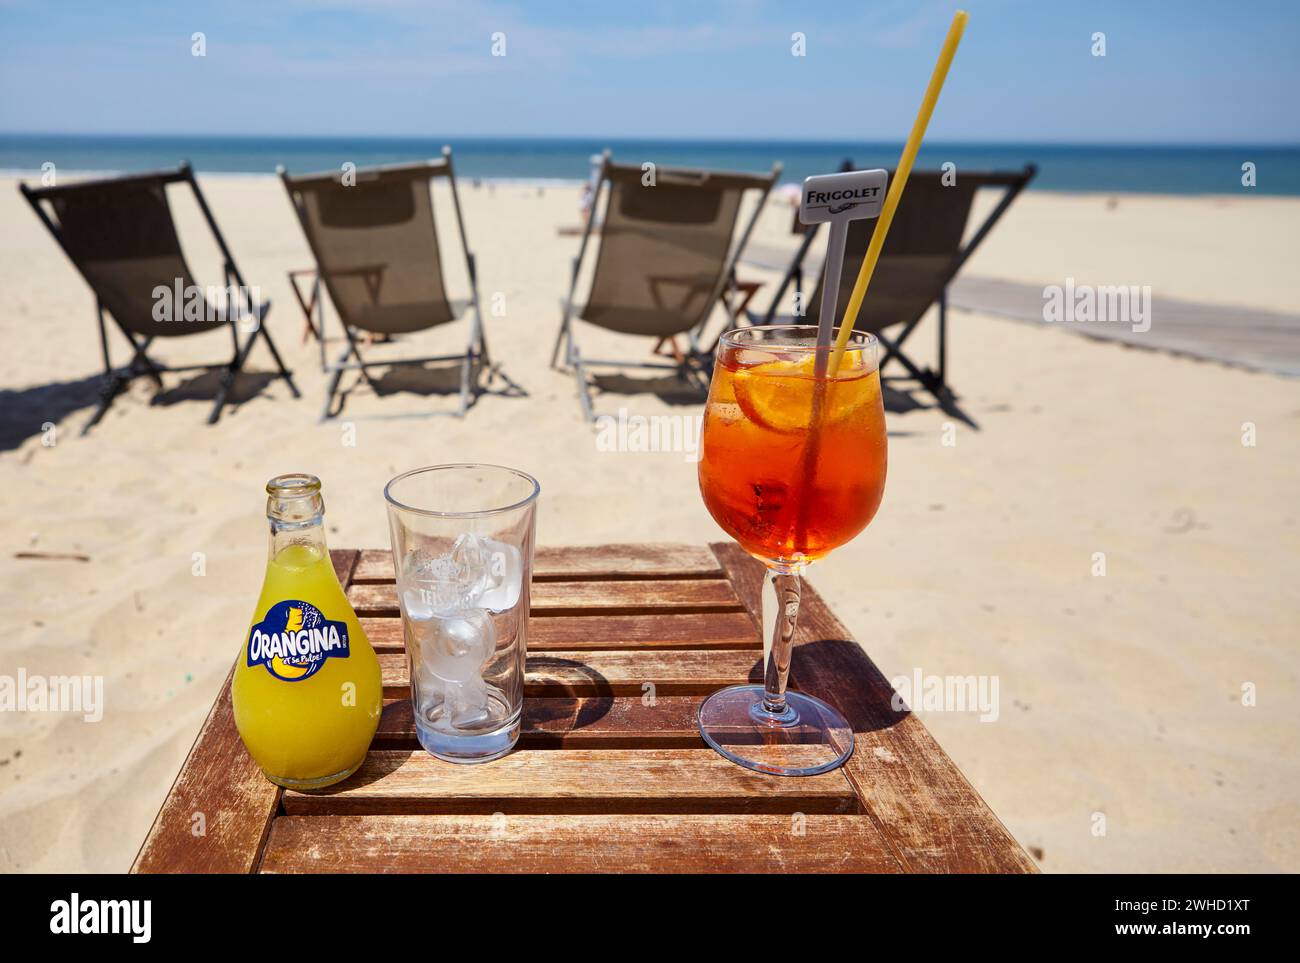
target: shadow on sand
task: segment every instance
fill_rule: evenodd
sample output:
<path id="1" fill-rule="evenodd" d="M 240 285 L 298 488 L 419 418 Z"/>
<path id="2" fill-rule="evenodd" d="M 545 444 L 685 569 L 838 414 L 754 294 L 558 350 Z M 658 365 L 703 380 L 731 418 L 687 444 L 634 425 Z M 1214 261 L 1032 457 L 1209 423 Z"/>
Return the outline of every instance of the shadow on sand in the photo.
<path id="1" fill-rule="evenodd" d="M 948 388 L 938 397 L 925 387 L 908 378 L 882 378 L 882 398 L 886 412 L 892 414 L 906 414 L 910 412 L 939 408 L 950 417 L 976 430 L 980 427 L 958 404 L 955 396 Z M 890 431 L 891 435 L 903 435 L 909 433 Z"/>
<path id="2" fill-rule="evenodd" d="M 384 373 L 377 375 L 353 371 L 336 393 L 331 417 L 340 417 L 345 410 L 348 397 L 360 387 L 367 386 L 380 398 L 398 394 L 410 394 L 425 398 L 438 396 L 458 398 L 461 387 L 461 362 L 438 362 L 417 364 L 395 363 L 384 369 L 382 361 L 367 362 Z M 477 404 L 478 396 L 490 394 L 510 398 L 527 398 L 529 393 L 520 385 L 511 379 L 499 364 L 484 365 L 477 361 L 471 374 L 471 385 L 479 385 L 477 396 L 471 388 L 470 410 Z M 421 417 L 433 414 L 457 414 L 454 405 L 444 409 L 435 409 L 413 412 L 385 412 L 364 416 L 370 418 L 401 417 Z"/>
<path id="3" fill-rule="evenodd" d="M 92 408 L 98 401 L 103 376 L 94 375 L 72 381 L 56 382 L 20 389 L 0 389 L 0 452 L 18 448 L 27 438 L 42 434 L 47 424 L 59 424 L 63 419 L 80 410 Z"/>
<path id="4" fill-rule="evenodd" d="M 47 424 L 59 424 L 66 418 L 85 409 L 88 421 L 100 400 L 104 378 L 101 373 L 74 380 L 50 383 L 18 389 L 0 389 L 0 451 L 17 449 L 28 438 L 42 434 Z M 219 390 L 223 367 L 196 374 L 158 392 L 149 401 L 150 406 L 167 406 L 190 402 L 212 404 Z M 229 393 L 223 410 L 224 414 L 257 396 L 276 378 L 276 374 L 245 370 L 236 380 Z M 208 409 L 204 404 L 194 405 L 197 426 L 205 423 Z M 123 393 L 118 395 L 115 404 L 123 404 Z M 81 426 L 70 426 L 71 430 L 82 431 Z"/>
<path id="5" fill-rule="evenodd" d="M 649 377 L 634 377 L 619 373 L 609 374 L 589 373 L 592 386 L 603 395 L 616 395 L 629 396 L 641 394 L 654 394 L 666 404 L 673 406 L 702 405 L 707 398 L 707 389 L 683 380 L 674 373 Z M 598 396 L 593 396 L 593 402 L 597 402 Z"/>

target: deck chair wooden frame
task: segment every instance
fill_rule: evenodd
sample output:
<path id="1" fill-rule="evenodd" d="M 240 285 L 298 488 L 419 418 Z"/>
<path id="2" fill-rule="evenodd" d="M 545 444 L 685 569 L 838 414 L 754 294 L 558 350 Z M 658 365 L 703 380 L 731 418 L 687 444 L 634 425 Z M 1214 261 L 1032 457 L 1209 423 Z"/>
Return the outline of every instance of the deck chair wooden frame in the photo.
<path id="1" fill-rule="evenodd" d="M 301 396 L 268 331 L 266 321 L 271 302 L 252 303 L 249 290 L 188 162 L 178 169 L 75 182 L 69 185 L 34 188 L 20 183 L 20 191 L 96 296 L 96 315 L 105 370 L 96 411 L 84 427 L 83 434 L 99 422 L 118 395 L 135 377 L 149 377 L 161 391 L 161 374 L 225 368 L 207 421 L 215 424 L 256 340 L 263 338 L 294 398 Z M 119 317 L 105 301 L 104 276 L 97 281 L 84 256 L 78 250 L 78 240 L 67 236 L 64 226 L 45 207 L 70 204 L 93 193 L 112 194 L 159 189 L 160 213 L 165 213 L 176 249 L 166 252 L 172 263 L 185 273 L 183 278 L 156 277 L 148 286 L 151 293 L 160 284 L 190 280 L 165 192 L 166 186 L 179 183 L 189 186 L 221 252 L 226 289 L 238 291 L 241 300 L 215 311 L 226 316 L 220 322 L 166 332 L 169 337 L 201 334 L 219 327 L 230 328 L 233 356 L 228 362 L 173 367 L 158 363 L 147 353 L 159 335 L 150 330 L 151 320 L 136 316 Z M 131 346 L 132 357 L 126 366 L 116 367 L 112 361 L 105 315 L 110 317 Z M 252 330 L 244 341 L 240 341 L 240 325 L 251 322 Z M 113 225 L 125 234 L 131 230 L 131 225 Z M 143 302 L 142 292 L 133 292 L 137 303 Z M 108 300 L 118 300 L 109 292 Z"/>
<path id="2" fill-rule="evenodd" d="M 879 364 L 882 375 L 887 362 L 895 361 L 943 404 L 951 400 L 946 367 L 947 287 L 962 267 L 1037 173 L 1037 165 L 1027 164 L 1021 171 L 958 172 L 957 177 L 976 190 L 984 188 L 1003 188 L 1003 196 L 968 240 L 956 249 L 929 302 L 912 316 L 901 318 L 884 327 L 901 326 L 901 331 L 894 337 L 872 327 L 883 349 Z M 773 324 L 788 289 L 793 285 L 795 293 L 802 294 L 804 285 L 804 262 L 813 243 L 820 225 L 813 225 L 804 230 L 804 238 L 783 277 L 766 311 L 760 316 L 749 313 L 750 323 Z M 931 305 L 938 305 L 936 364 L 934 368 L 921 368 L 903 350 L 904 342 L 912 335 Z M 877 270 L 877 277 L 889 270 L 888 240 Z"/>
<path id="3" fill-rule="evenodd" d="M 587 372 L 593 366 L 620 369 L 672 370 L 687 384 L 707 390 L 711 353 L 700 347 L 700 336 L 713 308 L 729 285 L 735 287 L 735 266 L 748 241 L 769 194 L 783 167 L 778 163 L 766 175 L 661 167 L 654 169 L 655 185 L 736 189 L 740 192 L 728 232 L 728 248 L 718 260 L 715 275 L 702 282 L 667 276 L 648 277 L 647 284 L 657 300 L 685 287 L 681 305 L 693 301 L 701 306 L 688 314 L 671 330 L 639 331 L 600 323 L 583 316 L 592 305 L 592 297 L 582 309 L 577 308 L 576 297 L 579 277 L 595 224 L 601 223 L 601 239 L 591 286 L 592 296 L 600 287 L 605 245 L 612 230 L 614 179 L 642 178 L 645 172 L 640 165 L 615 165 L 610 150 L 603 151 L 577 257 L 573 259 L 568 294 L 562 302 L 562 320 L 553 348 L 551 366 L 558 369 L 562 350 L 564 362 L 574 375 L 585 420 L 593 423 L 595 418 Z M 582 356 L 574 329 L 576 319 L 612 330 L 662 339 L 684 334 L 689 344 L 671 361 L 592 359 Z M 758 190 L 760 197 L 736 239 L 736 225 L 740 218 L 740 201 L 748 190 Z M 601 216 L 602 199 L 606 210 Z"/>
<path id="4" fill-rule="evenodd" d="M 348 311 L 349 299 L 340 288 L 340 281 L 358 279 L 377 301 L 391 263 L 342 269 L 326 267 L 328 259 L 304 198 L 304 192 L 327 187 L 332 190 L 343 186 L 343 173 L 291 176 L 282 166 L 277 169 L 316 263 L 310 298 L 304 298 L 295 280 L 290 277 L 307 321 L 321 344 L 322 370 L 331 376 L 321 420 L 330 418 L 343 373 L 355 369 L 377 391 L 377 385 L 368 370 L 372 368 L 454 361 L 460 362 L 460 385 L 458 415 L 463 417 L 480 388 L 474 374 L 478 366 L 491 364 L 480 312 L 476 259 L 469 246 L 454 172 L 451 147 L 443 147 L 441 160 L 358 169 L 352 172 L 356 184 L 376 184 L 401 178 L 424 184 L 430 192 L 434 178 L 446 177 L 450 186 L 457 231 L 465 261 L 470 290 L 467 306 L 470 324 L 464 352 L 414 358 L 396 358 L 370 361 L 362 357 L 360 332 L 405 333 L 424 330 L 460 319 L 443 286 L 440 245 L 437 238 L 431 195 L 429 199 L 429 226 L 433 256 L 438 262 L 432 266 L 442 300 L 430 302 L 430 307 L 445 309 L 451 317 L 443 319 L 431 316 L 427 324 L 403 327 L 398 331 L 386 331 L 381 327 L 371 327 Z M 325 320 L 320 288 L 322 284 L 330 296 L 348 344 L 335 363 L 325 363 Z M 431 270 L 426 263 L 417 269 L 427 275 Z"/>

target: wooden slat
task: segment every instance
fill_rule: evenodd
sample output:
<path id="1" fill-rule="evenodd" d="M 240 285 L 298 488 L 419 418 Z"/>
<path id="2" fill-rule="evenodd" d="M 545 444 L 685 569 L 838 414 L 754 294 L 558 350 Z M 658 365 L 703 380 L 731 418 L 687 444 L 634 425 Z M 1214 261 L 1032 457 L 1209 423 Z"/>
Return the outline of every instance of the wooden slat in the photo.
<path id="1" fill-rule="evenodd" d="M 555 649 L 584 650 L 641 648 L 648 649 L 761 649 L 761 640 L 750 616 L 741 610 L 692 613 L 655 613 L 639 615 L 625 615 L 598 613 L 582 616 L 550 616 L 529 618 L 527 648 L 532 652 Z M 397 616 L 361 618 L 361 624 L 375 651 L 398 651 L 404 648 L 402 622 Z"/>
<path id="2" fill-rule="evenodd" d="M 254 870 L 280 797 L 280 788 L 268 781 L 247 753 L 236 731 L 230 695 L 231 669 L 198 736 L 157 815 L 131 869 L 131 873 L 248 873 Z"/>
<path id="3" fill-rule="evenodd" d="M 682 578 L 722 577 L 722 571 L 715 556 L 703 546 L 671 543 L 649 543 L 564 547 L 552 546 L 536 548 L 533 569 L 533 581 L 564 580 Z M 353 579 L 354 583 L 393 582 L 395 578 L 391 555 L 388 549 L 362 550 Z"/>
<path id="4" fill-rule="evenodd" d="M 285 817 L 276 820 L 261 867 L 264 873 L 326 872 L 625 873 L 828 873 L 899 872 L 899 866 L 868 817 L 849 815 L 620 815 L 412 815 Z"/>
<path id="5" fill-rule="evenodd" d="M 722 686 L 761 680 L 761 652 L 718 650 L 648 650 L 572 651 L 558 650 L 528 656 L 526 663 L 525 696 L 642 695 L 647 684 L 653 685 L 656 695 L 709 693 Z M 406 655 L 392 652 L 378 654 L 385 693 L 397 697 L 409 684 L 409 667 Z"/>
<path id="6" fill-rule="evenodd" d="M 540 582 L 531 585 L 531 614 L 577 615 L 598 612 L 644 613 L 659 610 L 695 611 L 722 610 L 740 611 L 741 606 L 729 582 L 724 579 L 657 579 L 653 580 Z M 348 598 L 358 616 L 397 616 L 399 611 L 395 584 L 390 583 L 353 584 L 348 590 Z"/>
<path id="7" fill-rule="evenodd" d="M 354 549 L 330 549 L 331 560 L 336 576 L 340 584 L 345 590 L 353 579 L 355 570 L 358 564 L 361 552 Z"/>
<path id="8" fill-rule="evenodd" d="M 525 699 L 520 745 L 525 748 L 702 748 L 704 744 L 699 732 L 697 717 L 701 696 L 656 695 L 653 702 L 639 696 L 537 697 Z M 418 746 L 409 696 L 386 701 L 372 749 L 414 749 Z"/>
<path id="9" fill-rule="evenodd" d="M 912 712 L 896 712 L 891 708 L 892 687 L 811 586 L 804 584 L 790 676 L 800 687 L 837 707 L 854 728 L 856 749 L 842 771 L 906 870 L 928 872 L 1034 872 L 1035 865 Z M 718 543 L 711 546 L 756 618 L 763 568 L 733 543 Z"/>
<path id="10" fill-rule="evenodd" d="M 285 790 L 282 799 L 286 814 L 502 813 L 724 813 L 728 812 L 843 813 L 856 811 L 857 799 L 841 771 L 794 779 L 766 777 L 734 765 L 710 749 L 570 750 L 524 750 L 483 765 L 468 766 L 444 762 L 422 752 L 372 751 L 356 774 L 337 786 L 309 794 Z M 792 760 L 805 748 L 791 746 Z"/>

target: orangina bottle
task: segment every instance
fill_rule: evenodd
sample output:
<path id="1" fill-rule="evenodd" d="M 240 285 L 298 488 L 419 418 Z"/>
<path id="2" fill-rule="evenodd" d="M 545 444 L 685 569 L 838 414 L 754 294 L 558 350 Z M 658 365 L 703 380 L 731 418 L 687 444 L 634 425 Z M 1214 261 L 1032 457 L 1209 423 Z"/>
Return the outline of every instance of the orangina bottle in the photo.
<path id="1" fill-rule="evenodd" d="M 271 781 L 291 789 L 313 789 L 331 785 L 351 775 L 363 761 L 383 710 L 379 663 L 336 577 L 327 551 L 322 522 L 324 509 L 319 478 L 302 473 L 277 476 L 267 484 L 270 551 L 264 582 L 233 676 L 232 697 L 236 725 L 247 750 Z"/>

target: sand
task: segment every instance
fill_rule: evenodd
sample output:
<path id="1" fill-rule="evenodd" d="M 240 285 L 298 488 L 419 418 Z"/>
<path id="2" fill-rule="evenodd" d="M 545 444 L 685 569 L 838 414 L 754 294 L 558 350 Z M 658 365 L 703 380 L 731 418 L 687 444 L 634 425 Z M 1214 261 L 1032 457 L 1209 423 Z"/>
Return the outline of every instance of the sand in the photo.
<path id="1" fill-rule="evenodd" d="M 955 422 L 906 384 L 889 394 L 890 474 L 883 508 L 867 533 L 813 570 L 812 579 L 885 673 L 996 676 L 1000 698 L 996 722 L 958 711 L 921 714 L 937 738 L 1044 870 L 1300 870 L 1300 766 L 1293 746 L 1300 699 L 1297 592 L 1300 395 L 1298 382 L 1084 339 L 1067 331 L 957 313 L 951 325 L 949 373 L 979 431 Z M 102 674 L 106 706 L 102 722 L 52 712 L 0 713 L 0 871 L 127 869 L 233 660 L 259 588 L 265 556 L 264 480 L 280 471 L 307 470 L 323 478 L 330 543 L 337 547 L 387 545 L 381 486 L 399 470 L 433 462 L 483 460 L 521 466 L 542 481 L 538 539 L 550 544 L 722 538 L 701 503 L 689 454 L 603 451 L 581 417 L 572 379 L 547 367 L 576 237 L 557 237 L 557 226 L 578 223 L 577 190 L 508 185 L 464 191 L 466 221 L 479 264 L 490 344 L 502 374 L 464 420 L 457 420 L 447 379 L 385 375 L 383 398 L 353 382 L 339 420 L 317 421 L 326 386 L 284 273 L 312 262 L 280 185 L 271 178 L 204 176 L 201 183 L 248 280 L 275 302 L 269 324 L 305 395 L 294 402 L 282 382 L 251 377 L 217 427 L 204 425 L 214 379 L 172 375 L 154 406 L 149 384 L 138 382 L 87 437 L 77 434 L 90 413 L 100 361 L 91 294 L 19 196 L 12 178 L 0 179 L 0 286 L 6 294 L 0 327 L 0 475 L 4 550 L 0 560 L 0 673 Z M 1152 284 L 1158 294 L 1294 311 L 1300 199 L 1123 197 L 1029 193 L 1016 204 L 968 271 L 1023 281 Z M 697 417 L 699 399 L 659 397 L 637 380 L 608 379 L 597 410 Z M 219 262 L 192 203 L 176 201 L 181 234 L 200 282 L 217 283 Z M 172 363 L 221 359 L 230 342 L 218 333 L 161 346 L 157 357 Z M 438 354 L 462 343 L 462 327 L 418 335 L 400 350 Z M 773 202 L 760 223 L 759 241 L 788 245 L 789 210 Z M 637 357 L 647 346 L 583 330 L 591 348 Z M 17 552 L 81 553 L 88 561 L 15 558 Z M 265 376 L 271 359 L 259 346 L 250 367 Z M 463 266 L 447 265 L 452 291 L 463 290 Z M 1242 446 L 1242 423 L 1254 423 L 1257 445 Z M 746 266 L 741 275 L 771 282 L 774 274 Z M 1245 683 L 1254 684 L 1258 704 L 1242 705 Z M 1095 553 L 1105 553 L 1105 576 L 1093 575 Z"/>

